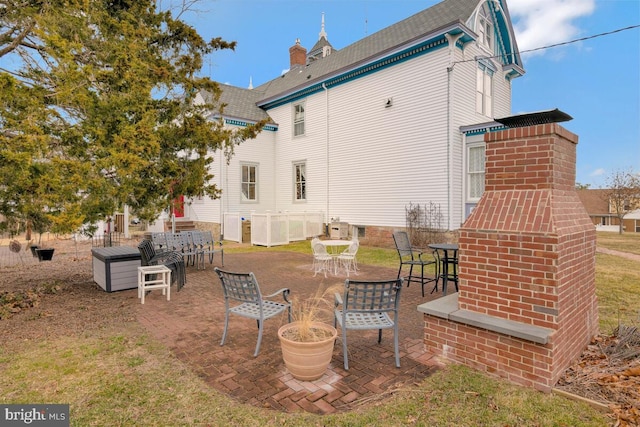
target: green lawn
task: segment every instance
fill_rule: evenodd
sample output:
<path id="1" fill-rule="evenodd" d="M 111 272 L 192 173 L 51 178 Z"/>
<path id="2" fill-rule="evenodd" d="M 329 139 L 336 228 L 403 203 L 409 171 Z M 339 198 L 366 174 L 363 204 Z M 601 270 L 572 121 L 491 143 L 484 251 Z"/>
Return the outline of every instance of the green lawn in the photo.
<path id="1" fill-rule="evenodd" d="M 71 407 L 71 426 L 222 426 L 232 425 L 253 426 L 405 426 L 594 426 L 613 425 L 613 420 L 587 405 L 553 394 L 545 394 L 487 377 L 463 366 L 450 366 L 410 388 L 395 391 L 376 402 L 362 405 L 359 409 L 345 414 L 322 416 L 307 414 L 287 414 L 240 404 L 211 389 L 164 347 L 146 335 L 142 327 L 133 322 L 116 331 L 104 331 L 99 335 L 83 335 L 36 343 L 28 342 L 12 345 L 12 352 L 0 346 L 0 403 L 69 403 Z M 600 254 L 596 258 L 596 284 L 600 307 L 600 323 L 602 331 L 609 332 L 620 321 L 638 321 L 640 306 L 640 263 Z M 360 263 L 397 267 L 396 250 L 362 247 L 357 255 Z M 637 248 L 639 239 L 631 235 L 599 236 L 598 240 L 612 249 Z M 288 250 L 309 253 L 309 242 L 300 242 L 286 247 L 264 248 L 229 245 L 224 251 L 277 251 Z"/>

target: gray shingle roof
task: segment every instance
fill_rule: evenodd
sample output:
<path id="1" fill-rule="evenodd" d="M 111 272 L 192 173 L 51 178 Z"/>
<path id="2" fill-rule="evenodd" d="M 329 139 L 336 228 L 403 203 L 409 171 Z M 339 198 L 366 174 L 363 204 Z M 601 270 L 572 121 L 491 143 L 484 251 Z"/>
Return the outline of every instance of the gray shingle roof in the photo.
<path id="1" fill-rule="evenodd" d="M 320 60 L 312 62 L 303 69 L 297 68 L 256 88 L 256 89 L 264 92 L 266 98 L 271 98 L 298 86 L 303 85 L 310 80 L 314 80 L 374 57 L 384 52 L 445 27 L 454 23 L 464 23 L 472 14 L 479 2 L 472 0 L 446 0 L 343 48 Z"/>
<path id="2" fill-rule="evenodd" d="M 218 83 L 222 92 L 220 102 L 226 104 L 222 115 L 227 118 L 256 122 L 269 117 L 265 111 L 257 106 L 257 102 L 264 98 L 264 92 L 254 89 L 247 89 Z M 207 103 L 211 101 L 210 93 L 205 94 Z"/>
<path id="3" fill-rule="evenodd" d="M 300 88 L 349 68 L 373 59 L 387 52 L 430 34 L 434 34 L 446 28 L 456 25 L 464 26 L 481 0 L 445 0 L 435 5 L 339 50 L 335 50 L 328 56 L 312 62 L 304 67 L 297 67 L 282 75 L 253 89 L 244 89 L 226 85 L 220 85 L 223 90 L 222 101 L 228 104 L 224 112 L 224 116 L 258 121 L 268 116 L 266 112 L 255 105 L 269 99 L 274 99 L 296 88 Z"/>

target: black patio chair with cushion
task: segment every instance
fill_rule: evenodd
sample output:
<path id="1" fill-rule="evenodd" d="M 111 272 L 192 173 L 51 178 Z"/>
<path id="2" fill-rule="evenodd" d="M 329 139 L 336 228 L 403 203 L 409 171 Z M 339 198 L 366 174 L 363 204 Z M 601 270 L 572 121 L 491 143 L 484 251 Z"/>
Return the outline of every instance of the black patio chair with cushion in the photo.
<path id="1" fill-rule="evenodd" d="M 154 244 L 151 240 L 145 239 L 138 245 L 138 249 L 141 255 L 141 266 L 158 265 L 164 265 L 171 269 L 171 277 L 172 283 L 176 283 L 178 292 L 186 283 L 186 269 L 182 253 L 173 251 L 156 252 Z"/>
<path id="2" fill-rule="evenodd" d="M 225 318 L 223 334 L 220 345 L 224 345 L 228 329 L 229 315 L 233 314 L 257 320 L 258 329 L 258 338 L 254 354 L 254 358 L 258 355 L 262 339 L 264 321 L 281 313 L 286 310 L 288 313 L 288 321 L 291 322 L 291 305 L 288 299 L 290 292 L 289 288 L 283 288 L 269 295 L 263 296 L 260 290 L 257 280 L 252 272 L 248 273 L 237 273 L 224 271 L 216 267 L 214 269 L 220 280 L 223 289 L 225 305 Z M 281 293 L 284 301 L 285 302 L 278 302 L 265 299 L 273 297 Z M 231 307 L 232 301 L 240 303 Z"/>
<path id="3" fill-rule="evenodd" d="M 424 287 L 425 283 L 436 282 L 432 292 L 437 291 L 439 275 L 439 262 L 433 252 L 430 259 L 423 259 L 424 253 L 412 247 L 408 234 L 403 231 L 397 231 L 393 233 L 393 237 L 400 261 L 400 264 L 397 278 L 401 277 L 403 265 L 410 265 L 409 274 L 407 277 L 407 287 L 412 281 L 421 283 L 423 297 L 425 296 Z M 434 265 L 435 273 L 433 278 L 425 277 L 425 266 Z M 413 275 L 413 269 L 417 265 L 420 269 L 420 275 Z"/>
<path id="4" fill-rule="evenodd" d="M 342 335 L 344 367 L 348 371 L 348 353 L 347 330 L 378 330 L 378 343 L 381 343 L 382 335 L 382 329 L 394 329 L 394 346 L 396 367 L 400 367 L 398 328 L 399 304 L 403 281 L 402 277 L 394 280 L 372 281 L 359 281 L 346 279 L 344 293 L 341 297 L 340 293 L 335 293 L 335 308 L 334 326 L 340 325 Z"/>

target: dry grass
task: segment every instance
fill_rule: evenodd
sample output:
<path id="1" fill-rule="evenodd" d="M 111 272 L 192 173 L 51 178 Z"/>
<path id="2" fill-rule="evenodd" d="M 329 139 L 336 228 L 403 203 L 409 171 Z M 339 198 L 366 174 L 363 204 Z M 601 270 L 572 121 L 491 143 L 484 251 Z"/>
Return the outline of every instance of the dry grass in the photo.
<path id="1" fill-rule="evenodd" d="M 596 292 L 598 299 L 600 329 L 602 333 L 610 334 L 621 324 L 634 325 L 640 325 L 640 262 L 606 254 L 596 254 Z"/>
<path id="2" fill-rule="evenodd" d="M 317 322 L 333 324 L 334 294 L 343 292 L 344 285 L 340 284 L 324 288 L 319 288 L 311 297 L 303 299 L 292 297 L 292 320 L 297 323 L 298 328 L 288 330 L 287 338 L 293 341 L 304 342 L 313 342 L 325 340 L 327 338 L 328 330 L 322 328 L 318 328 L 314 326 Z"/>
<path id="3" fill-rule="evenodd" d="M 609 232 L 597 232 L 597 245 L 606 248 L 640 255 L 640 233 L 623 233 L 621 236 L 619 233 Z"/>

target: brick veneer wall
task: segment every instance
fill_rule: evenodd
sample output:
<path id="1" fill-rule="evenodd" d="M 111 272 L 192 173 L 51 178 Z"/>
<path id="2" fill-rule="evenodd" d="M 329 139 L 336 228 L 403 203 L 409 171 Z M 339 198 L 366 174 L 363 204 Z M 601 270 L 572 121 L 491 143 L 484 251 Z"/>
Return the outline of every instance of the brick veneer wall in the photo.
<path id="1" fill-rule="evenodd" d="M 447 358 L 528 386 L 548 391 L 598 331 L 597 300 L 595 294 L 595 229 L 575 191 L 575 167 L 577 136 L 556 124 L 549 124 L 512 129 L 486 134 L 486 179 L 485 192 L 476 208 L 460 230 L 460 243 L 458 309 L 549 330 L 549 341 L 543 344 L 425 314 L 425 344 L 432 350 Z"/>

